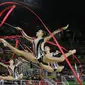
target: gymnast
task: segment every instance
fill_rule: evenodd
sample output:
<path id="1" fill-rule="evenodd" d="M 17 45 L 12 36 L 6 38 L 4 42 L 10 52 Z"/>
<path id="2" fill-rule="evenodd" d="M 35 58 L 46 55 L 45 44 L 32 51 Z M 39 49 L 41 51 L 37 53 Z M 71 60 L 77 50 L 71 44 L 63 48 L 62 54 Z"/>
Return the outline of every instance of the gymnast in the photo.
<path id="1" fill-rule="evenodd" d="M 54 52 L 50 52 L 50 47 L 49 46 L 45 46 L 45 52 L 44 56 L 40 58 L 40 61 L 43 63 L 48 63 L 48 65 L 54 65 L 50 67 L 55 67 L 51 70 L 55 70 L 57 72 L 61 72 L 63 70 L 64 66 L 59 66 L 58 63 L 65 61 L 65 59 L 63 55 L 62 54 L 59 58 L 57 55 L 61 52 L 57 50 L 56 50 L 55 54 Z M 73 54 L 77 52 L 76 51 L 75 49 L 73 50 L 69 50 L 69 52 L 64 54 L 67 56 L 65 57 L 68 57 Z M 55 56 L 55 57 L 54 58 L 54 56 Z"/>
<path id="2" fill-rule="evenodd" d="M 3 80 L 19 80 L 23 78 L 23 74 L 21 72 L 20 75 L 17 71 L 16 73 L 15 70 L 17 67 L 21 62 L 18 62 L 15 66 L 14 63 L 13 59 L 10 59 L 9 64 L 10 65 L 3 64 L 5 63 L 0 62 L 0 66 L 1 65 L 7 68 L 9 73 L 9 75 L 7 76 L 0 76 L 0 79 Z"/>
<path id="3" fill-rule="evenodd" d="M 6 40 L 2 39 L 0 39 L 0 40 L 4 45 L 5 46 L 9 47 L 14 53 L 26 59 L 27 60 L 37 63 L 39 63 L 40 66 L 46 70 L 50 72 L 54 72 L 53 71 L 52 67 L 44 64 L 40 62 L 40 57 L 41 59 L 44 49 L 44 43 L 52 38 L 53 37 L 49 36 L 43 38 L 44 33 L 43 30 L 39 30 L 36 34 L 36 37 L 38 38 L 34 39 L 32 38 L 27 35 L 23 30 L 24 29 L 19 28 L 21 27 L 16 27 L 16 29 L 21 31 L 23 36 L 29 41 L 33 44 L 33 53 L 29 52 L 24 52 L 26 51 L 19 50 L 9 44 Z M 62 30 L 66 30 L 68 28 L 68 24 L 66 27 L 63 27 L 57 30 L 52 33 L 54 35 L 62 31 Z M 55 62 L 60 62 L 59 59 L 58 60 L 56 57 Z M 52 57 L 51 59 L 50 57 L 50 61 L 53 61 Z M 65 60 L 64 56 L 63 58 L 62 56 L 63 60 Z M 48 56 L 47 53 L 46 56 Z"/>

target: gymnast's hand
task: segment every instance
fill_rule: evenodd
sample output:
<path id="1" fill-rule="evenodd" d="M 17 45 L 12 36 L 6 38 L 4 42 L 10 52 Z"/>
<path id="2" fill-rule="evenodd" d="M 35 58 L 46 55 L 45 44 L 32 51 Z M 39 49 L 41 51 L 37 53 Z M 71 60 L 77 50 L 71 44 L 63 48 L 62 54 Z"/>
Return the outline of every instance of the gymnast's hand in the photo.
<path id="1" fill-rule="evenodd" d="M 58 50 L 57 49 L 55 53 L 56 55 L 60 53 L 62 53 Z"/>
<path id="2" fill-rule="evenodd" d="M 22 30 L 22 28 L 18 27 L 14 27 L 18 30 Z"/>
<path id="3" fill-rule="evenodd" d="M 72 50 L 69 50 L 69 53 L 73 54 L 76 53 L 76 49 Z"/>
<path id="4" fill-rule="evenodd" d="M 63 27 L 63 30 L 66 30 L 68 28 L 69 24 L 66 25 L 68 26 Z"/>

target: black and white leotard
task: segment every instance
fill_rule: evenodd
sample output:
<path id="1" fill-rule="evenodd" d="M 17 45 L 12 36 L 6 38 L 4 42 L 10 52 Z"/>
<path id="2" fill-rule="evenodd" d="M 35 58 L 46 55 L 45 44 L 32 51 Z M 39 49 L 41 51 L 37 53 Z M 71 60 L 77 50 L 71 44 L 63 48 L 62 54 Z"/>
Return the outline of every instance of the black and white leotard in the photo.
<path id="1" fill-rule="evenodd" d="M 56 62 L 51 62 L 51 66 L 56 69 L 59 67 L 58 63 Z M 55 53 L 53 52 L 51 52 L 51 57 L 54 57 L 55 55 Z"/>
<path id="2" fill-rule="evenodd" d="M 16 67 L 15 65 L 13 69 L 9 66 L 8 65 L 8 69 L 10 76 L 13 76 L 16 80 L 18 77 L 18 75 L 15 71 Z"/>
<path id="3" fill-rule="evenodd" d="M 43 43 L 44 39 L 42 38 L 37 38 L 39 39 L 35 39 L 33 42 L 33 49 L 34 55 L 35 55 L 38 60 L 42 55 L 43 49 L 42 51 L 41 44 Z"/>

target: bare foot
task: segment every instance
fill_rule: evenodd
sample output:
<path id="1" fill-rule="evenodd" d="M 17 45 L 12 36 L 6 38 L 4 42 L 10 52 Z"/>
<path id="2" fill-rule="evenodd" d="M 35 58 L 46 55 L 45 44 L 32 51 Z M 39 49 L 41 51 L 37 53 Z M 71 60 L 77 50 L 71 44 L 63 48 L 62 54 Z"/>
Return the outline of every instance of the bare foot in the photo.
<path id="1" fill-rule="evenodd" d="M 72 54 L 76 53 L 76 49 L 72 50 L 71 50 L 68 52 Z"/>
<path id="2" fill-rule="evenodd" d="M 66 30 L 68 28 L 69 24 L 67 26 L 63 27 L 63 30 Z"/>
<path id="3" fill-rule="evenodd" d="M 22 28 L 18 27 L 14 27 L 18 30 L 22 30 Z"/>
<path id="4" fill-rule="evenodd" d="M 66 55 L 64 56 L 68 57 L 75 53 L 76 53 L 76 49 L 72 50 L 69 50 L 69 52 L 64 54 Z M 66 59 L 62 54 L 61 59 L 62 57 L 62 62 Z"/>
<path id="5" fill-rule="evenodd" d="M 64 66 L 59 66 L 56 70 L 56 72 L 61 72 L 64 68 Z"/>
<path id="6" fill-rule="evenodd" d="M 8 44 L 4 39 L 0 38 L 0 43 L 1 41 L 4 45 L 5 46 L 9 45 Z"/>

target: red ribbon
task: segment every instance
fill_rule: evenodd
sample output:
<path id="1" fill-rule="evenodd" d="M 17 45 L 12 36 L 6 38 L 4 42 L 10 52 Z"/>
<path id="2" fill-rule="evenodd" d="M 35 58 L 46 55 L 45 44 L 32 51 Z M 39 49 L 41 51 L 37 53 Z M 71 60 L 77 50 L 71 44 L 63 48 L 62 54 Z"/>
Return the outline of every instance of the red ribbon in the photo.
<path id="1" fill-rule="evenodd" d="M 12 7 L 11 5 L 11 9 L 9 6 L 10 9 L 4 18 L 0 24 L 0 28 L 2 26 L 10 14 L 16 6 L 14 4 Z M 1 15 L 9 8 L 5 9 L 1 12 L 0 16 Z"/>
<path id="2" fill-rule="evenodd" d="M 33 51 L 28 47 L 24 44 L 23 44 L 29 51 L 33 53 Z"/>
<path id="3" fill-rule="evenodd" d="M 4 9 L 0 12 L 0 18 L 4 13 L 5 12 L 13 6 L 10 6 Z"/>

